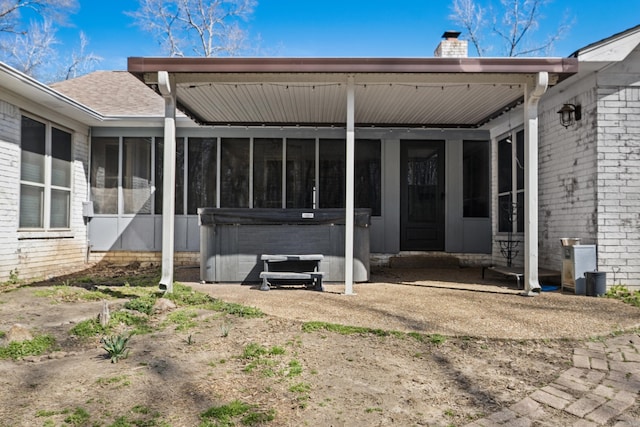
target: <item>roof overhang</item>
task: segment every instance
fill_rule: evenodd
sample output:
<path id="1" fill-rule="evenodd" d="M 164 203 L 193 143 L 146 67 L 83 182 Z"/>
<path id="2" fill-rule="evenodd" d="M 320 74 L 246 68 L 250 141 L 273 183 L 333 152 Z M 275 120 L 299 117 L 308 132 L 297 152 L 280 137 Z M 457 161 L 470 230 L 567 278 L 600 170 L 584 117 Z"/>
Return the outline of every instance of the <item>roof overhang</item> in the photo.
<path id="1" fill-rule="evenodd" d="M 95 125 L 101 122 L 104 118 L 99 113 L 84 105 L 15 69 L 1 62 L 0 63 L 0 87 L 4 87 L 6 91 L 14 94 L 18 97 L 22 98 L 55 111 L 82 124 Z"/>
<path id="2" fill-rule="evenodd" d="M 640 43 L 640 25 L 634 27 L 621 32 L 599 41 L 586 46 L 574 52 L 570 57 L 578 58 L 581 63 L 587 62 L 610 63 L 623 61 L 633 50 L 637 48 Z"/>
<path id="3" fill-rule="evenodd" d="M 128 71 L 156 89 L 159 70 L 168 72 L 176 94 L 178 107 L 196 122 L 206 125 L 225 125 L 270 126 L 274 125 L 325 126 L 343 126 L 346 119 L 347 80 L 353 76 L 356 103 L 355 116 L 356 126 L 462 128 L 477 128 L 521 101 L 526 87 L 533 85 L 538 72 L 549 72 L 549 82 L 553 85 L 579 71 L 576 58 L 148 58 L 134 57 L 128 59 Z"/>

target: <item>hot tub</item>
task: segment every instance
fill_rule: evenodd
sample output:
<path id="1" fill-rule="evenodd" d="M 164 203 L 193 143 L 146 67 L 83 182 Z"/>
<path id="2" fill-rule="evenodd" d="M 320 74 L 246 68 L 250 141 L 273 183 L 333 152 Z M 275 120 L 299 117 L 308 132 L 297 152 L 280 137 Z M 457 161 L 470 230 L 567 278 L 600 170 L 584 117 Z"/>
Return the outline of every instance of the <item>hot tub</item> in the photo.
<path id="1" fill-rule="evenodd" d="M 200 279 L 205 282 L 240 282 L 244 283 L 259 282 L 263 264 L 259 257 L 263 254 L 322 254 L 324 257 L 318 269 L 325 273 L 324 282 L 344 282 L 345 216 L 345 209 L 260 209 L 200 208 L 198 211 L 200 223 Z M 370 248 L 369 243 L 370 209 L 356 209 L 354 217 L 354 257 L 353 280 L 357 282 L 369 281 L 369 260 Z"/>

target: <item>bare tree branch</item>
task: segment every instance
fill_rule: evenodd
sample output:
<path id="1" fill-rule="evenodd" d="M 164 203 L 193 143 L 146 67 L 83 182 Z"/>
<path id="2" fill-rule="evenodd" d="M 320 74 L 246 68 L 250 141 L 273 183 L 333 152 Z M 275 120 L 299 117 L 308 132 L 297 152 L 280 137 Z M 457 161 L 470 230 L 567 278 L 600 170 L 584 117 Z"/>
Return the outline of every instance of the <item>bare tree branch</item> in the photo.
<path id="1" fill-rule="evenodd" d="M 480 31 L 484 23 L 484 15 L 485 11 L 479 6 L 475 4 L 473 0 L 453 0 L 452 7 L 451 6 L 452 12 L 448 18 L 457 24 L 461 25 L 466 32 L 469 39 L 475 48 L 478 56 L 483 56 L 485 52 L 481 45 L 481 38 Z"/>
<path id="2" fill-rule="evenodd" d="M 26 34 L 16 34 L 10 43 L 3 41 L 1 47 L 8 55 L 8 59 L 9 63 L 22 72 L 33 77 L 38 77 L 38 73 L 42 67 L 55 53 L 52 46 L 57 43 L 55 36 L 55 32 L 50 21 L 46 20 L 41 24 L 33 21 Z"/>
<path id="3" fill-rule="evenodd" d="M 501 0 L 498 8 L 489 8 L 490 20 L 483 18 L 487 12 L 473 2 L 475 0 L 452 0 L 450 20 L 462 26 L 466 33 L 465 35 L 475 47 L 479 56 L 483 56 L 489 49 L 483 43 L 493 37 L 499 40 L 504 49 L 503 54 L 507 56 L 529 56 L 551 52 L 555 43 L 567 34 L 571 26 L 566 17 L 559 23 L 555 32 L 536 40 L 535 32 L 539 29 L 540 22 L 544 17 L 541 11 L 548 2 L 547 0 Z"/>
<path id="4" fill-rule="evenodd" d="M 81 31 L 79 36 L 80 40 L 79 51 L 73 51 L 71 55 L 71 63 L 66 66 L 62 76 L 64 80 L 71 79 L 87 73 L 88 72 L 93 71 L 93 67 L 102 60 L 102 58 L 92 53 L 86 53 L 85 51 L 88 45 L 88 40 L 84 32 Z"/>
<path id="5" fill-rule="evenodd" d="M 21 23 L 21 11 L 31 10 L 44 19 L 46 19 L 53 23 L 64 23 L 68 14 L 74 12 L 77 7 L 77 0 L 0 0 L 0 32 L 18 34 L 24 34 L 26 29 L 20 27 Z"/>
<path id="6" fill-rule="evenodd" d="M 137 11 L 128 13 L 141 28 L 155 35 L 160 43 L 170 56 L 184 56 L 184 47 L 188 46 L 192 55 L 200 56 L 235 55 L 240 50 L 246 37 L 245 32 L 239 27 L 239 22 L 252 15 L 256 0 L 139 0 L 140 6 Z"/>

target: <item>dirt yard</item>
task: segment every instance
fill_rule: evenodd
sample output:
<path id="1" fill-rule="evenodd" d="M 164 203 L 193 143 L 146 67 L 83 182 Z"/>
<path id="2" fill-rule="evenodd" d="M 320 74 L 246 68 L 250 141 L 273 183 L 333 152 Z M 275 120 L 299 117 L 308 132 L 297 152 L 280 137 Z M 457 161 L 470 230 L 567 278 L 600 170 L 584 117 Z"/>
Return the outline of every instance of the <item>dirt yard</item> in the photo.
<path id="1" fill-rule="evenodd" d="M 68 331 L 80 322 L 97 316 L 104 304 L 100 301 L 70 301 L 54 296 L 38 296 L 56 283 L 86 288 L 79 275 L 0 292 L 0 332 L 6 334 L 14 324 L 24 325 L 33 335 L 48 333 L 56 338 L 56 350 L 39 356 L 0 360 L 0 426 L 170 426 L 257 425 L 280 426 L 436 426 L 463 425 L 510 405 L 550 382 L 571 365 L 572 349 L 582 340 L 640 326 L 640 310 L 613 300 L 553 294 L 532 298 L 520 297 L 508 282 L 472 280 L 477 274 L 455 277 L 458 272 L 439 272 L 441 276 L 429 279 L 427 271 L 396 272 L 382 271 L 373 275 L 373 283 L 357 285 L 357 296 L 345 296 L 338 285 L 329 285 L 326 293 L 295 289 L 275 289 L 267 293 L 242 285 L 197 285 L 197 270 L 183 270 L 175 279 L 220 299 L 259 307 L 266 315 L 260 318 L 245 318 L 199 308 L 187 324 L 166 322 L 171 312 L 151 315 L 152 333 L 132 335 L 129 358 L 111 364 L 98 336 L 88 339 L 74 338 Z M 99 277 L 113 289 L 124 285 L 132 270 L 109 268 L 83 272 L 82 277 Z M 210 409 L 237 402 L 252 405 L 245 414 L 215 421 Z M 359 333 L 341 333 L 322 329 L 329 323 L 372 328 Z M 111 313 L 123 306 L 124 299 L 110 299 Z M 584 322 L 563 330 L 558 318 L 567 323 Z M 321 321 L 316 330 L 309 330 L 309 321 Z M 537 319 L 548 314 L 551 319 L 543 325 Z M 536 335 L 526 329 L 531 318 Z M 390 299 L 400 303 L 394 310 L 388 303 Z M 510 327 L 510 314 L 518 327 Z"/>

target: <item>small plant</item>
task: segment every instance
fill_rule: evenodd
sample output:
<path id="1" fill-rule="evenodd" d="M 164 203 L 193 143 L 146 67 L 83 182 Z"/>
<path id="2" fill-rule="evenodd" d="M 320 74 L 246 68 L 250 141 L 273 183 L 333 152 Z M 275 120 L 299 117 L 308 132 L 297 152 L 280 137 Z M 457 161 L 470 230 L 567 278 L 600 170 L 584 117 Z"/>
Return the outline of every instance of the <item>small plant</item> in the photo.
<path id="1" fill-rule="evenodd" d="M 190 346 L 191 345 L 195 344 L 195 339 L 194 339 L 192 334 L 189 334 L 187 338 L 185 340 L 186 344 Z"/>
<path id="2" fill-rule="evenodd" d="M 615 285 L 610 287 L 605 294 L 605 297 L 610 298 L 617 299 L 622 301 L 627 304 L 634 305 L 632 306 L 640 307 L 640 291 L 636 290 L 632 291 L 623 285 Z"/>
<path id="3" fill-rule="evenodd" d="M 197 324 L 193 319 L 197 317 L 197 313 L 195 310 L 187 309 L 183 309 L 170 313 L 167 317 L 167 322 L 176 324 L 175 331 L 185 331 L 196 326 Z"/>
<path id="4" fill-rule="evenodd" d="M 241 424 L 247 426 L 253 426 L 262 425 L 275 419 L 275 411 L 271 410 L 265 412 L 259 410 L 256 406 L 247 404 L 240 401 L 236 400 L 228 404 L 220 406 L 212 407 L 199 415 L 203 421 L 202 426 L 232 426 L 236 425 L 234 421 L 239 419 Z"/>
<path id="5" fill-rule="evenodd" d="M 243 353 L 241 357 L 245 359 L 249 359 L 249 360 L 258 358 L 263 355 L 267 354 L 267 349 L 259 344 L 254 343 L 250 343 L 243 349 Z"/>
<path id="6" fill-rule="evenodd" d="M 446 337 L 443 336 L 439 334 L 433 334 L 429 336 L 429 342 L 436 345 L 443 344 L 445 341 L 446 343 Z"/>
<path id="7" fill-rule="evenodd" d="M 55 340 L 53 336 L 45 334 L 34 337 L 32 340 L 18 341 L 13 341 L 5 346 L 0 346 L 0 359 L 11 359 L 16 360 L 21 359 L 27 356 L 35 355 L 36 356 L 44 353 L 54 346 Z"/>
<path id="8" fill-rule="evenodd" d="M 299 402 L 298 405 L 301 408 L 306 408 L 307 402 L 310 398 L 309 394 L 308 394 L 312 387 L 307 383 L 302 382 L 289 387 L 289 391 L 293 393 L 297 394 L 296 400 Z"/>
<path id="9" fill-rule="evenodd" d="M 138 334 L 144 334 L 149 333 L 153 330 L 148 326 L 149 320 L 147 317 L 124 311 L 111 312 L 109 324 L 103 327 L 97 317 L 79 322 L 70 330 L 71 334 L 81 338 L 89 338 L 110 333 L 116 325 L 121 325 L 129 326 L 133 328 L 133 333 Z"/>
<path id="10" fill-rule="evenodd" d="M 77 407 L 74 412 L 67 416 L 64 420 L 64 422 L 73 426 L 83 426 L 89 421 L 90 417 L 89 413 L 85 410 L 83 408 Z"/>
<path id="11" fill-rule="evenodd" d="M 306 393 L 310 391 L 311 390 L 311 386 L 307 383 L 302 382 L 291 386 L 289 389 L 290 392 L 299 393 Z"/>
<path id="12" fill-rule="evenodd" d="M 93 337 L 97 335 L 105 332 L 105 329 L 101 326 L 99 321 L 96 317 L 92 319 L 89 319 L 79 322 L 71 328 L 70 332 L 71 334 L 81 338 L 86 338 Z"/>
<path id="13" fill-rule="evenodd" d="M 111 296 L 98 290 L 90 291 L 83 288 L 70 286 L 66 280 L 62 285 L 57 285 L 47 288 L 35 291 L 34 295 L 41 297 L 50 298 L 56 302 L 66 302 L 89 301 L 98 301 L 106 299 L 112 299 Z"/>
<path id="14" fill-rule="evenodd" d="M 374 335 L 384 337 L 384 336 L 399 335 L 395 332 L 392 332 L 379 329 L 355 326 L 352 326 L 316 321 L 307 322 L 302 325 L 302 330 L 305 332 L 313 332 L 321 330 L 338 333 L 344 335 L 358 334 L 365 335 Z"/>
<path id="15" fill-rule="evenodd" d="M 296 360 L 291 360 L 289 363 L 289 370 L 287 374 L 288 377 L 292 377 L 297 376 L 302 374 L 303 369 L 301 363 Z"/>
<path id="16" fill-rule="evenodd" d="M 21 279 L 19 277 L 19 272 L 16 268 L 15 270 L 11 270 L 9 274 L 9 279 L 7 282 L 7 284 L 14 285 L 20 284 L 21 283 Z"/>
<path id="17" fill-rule="evenodd" d="M 124 307 L 128 309 L 133 310 L 149 315 L 151 315 L 156 299 L 153 295 L 148 295 L 131 299 L 125 303 Z"/>
<path id="18" fill-rule="evenodd" d="M 222 337 L 228 337 L 231 328 L 229 324 L 225 323 L 220 326 L 221 334 Z"/>
<path id="19" fill-rule="evenodd" d="M 416 332 L 408 332 L 407 335 L 412 338 L 420 342 L 424 342 L 424 335 L 420 333 Z"/>
<path id="20" fill-rule="evenodd" d="M 111 314 L 111 319 L 109 325 L 109 329 L 113 328 L 114 326 L 122 324 L 134 328 L 133 334 L 144 334 L 152 332 L 151 328 L 148 324 L 149 320 L 146 316 L 136 315 L 136 314 L 124 311 L 116 311 Z"/>
<path id="21" fill-rule="evenodd" d="M 103 348 L 108 354 L 111 360 L 111 363 L 117 363 L 120 359 L 124 359 L 128 357 L 129 350 L 128 346 L 128 342 L 131 336 L 130 334 L 128 335 L 123 334 L 119 335 L 115 335 L 104 337 L 102 340 Z"/>

